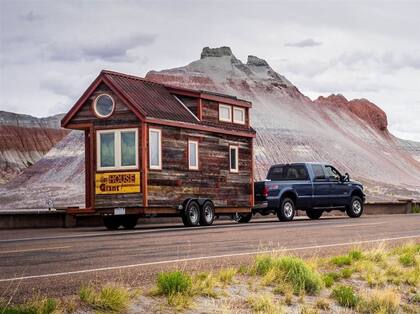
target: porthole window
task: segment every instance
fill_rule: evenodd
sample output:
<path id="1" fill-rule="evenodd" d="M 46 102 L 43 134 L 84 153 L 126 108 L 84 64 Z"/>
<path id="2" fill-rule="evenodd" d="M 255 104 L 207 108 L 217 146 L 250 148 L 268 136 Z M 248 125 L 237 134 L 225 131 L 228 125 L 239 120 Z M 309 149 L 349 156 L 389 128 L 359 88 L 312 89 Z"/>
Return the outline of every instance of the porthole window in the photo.
<path id="1" fill-rule="evenodd" d="M 109 117 L 113 113 L 115 104 L 113 98 L 110 96 L 106 94 L 101 94 L 95 99 L 94 104 L 94 110 L 97 116 L 101 118 L 105 118 Z"/>

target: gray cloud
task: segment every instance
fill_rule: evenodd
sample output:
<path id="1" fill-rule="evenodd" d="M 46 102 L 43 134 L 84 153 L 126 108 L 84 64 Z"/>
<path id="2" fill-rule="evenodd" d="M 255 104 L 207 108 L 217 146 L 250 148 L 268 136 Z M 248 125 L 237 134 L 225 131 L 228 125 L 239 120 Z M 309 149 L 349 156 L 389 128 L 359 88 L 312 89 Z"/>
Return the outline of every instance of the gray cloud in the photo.
<path id="1" fill-rule="evenodd" d="M 39 14 L 34 13 L 33 11 L 30 11 L 24 14 L 19 15 L 20 19 L 30 22 L 38 21 L 44 19 L 44 16 L 43 16 Z"/>
<path id="2" fill-rule="evenodd" d="M 315 40 L 311 38 L 308 38 L 301 41 L 295 42 L 289 42 L 284 45 L 287 47 L 295 47 L 302 48 L 318 46 L 322 45 L 323 43 Z"/>
<path id="3" fill-rule="evenodd" d="M 46 51 L 48 59 L 55 61 L 95 60 L 101 60 L 118 62 L 127 61 L 133 61 L 134 59 L 127 54 L 129 50 L 137 47 L 151 45 L 155 40 L 157 35 L 151 34 L 147 34 L 139 33 L 128 37 L 112 38 L 108 38 L 104 40 L 99 40 L 89 41 L 82 43 L 73 42 L 59 43 L 54 43 L 47 46 Z"/>

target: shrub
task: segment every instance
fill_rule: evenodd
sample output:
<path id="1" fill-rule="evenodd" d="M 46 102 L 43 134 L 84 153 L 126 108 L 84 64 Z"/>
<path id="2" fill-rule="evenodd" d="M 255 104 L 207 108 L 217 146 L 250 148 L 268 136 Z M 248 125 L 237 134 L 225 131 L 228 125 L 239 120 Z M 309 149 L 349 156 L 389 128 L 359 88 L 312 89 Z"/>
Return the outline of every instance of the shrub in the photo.
<path id="1" fill-rule="evenodd" d="M 353 273 L 353 270 L 350 268 L 345 268 L 341 270 L 340 273 L 342 278 L 350 278 Z"/>
<path id="2" fill-rule="evenodd" d="M 340 285 L 336 287 L 335 287 L 332 292 L 332 297 L 337 301 L 339 305 L 350 308 L 354 308 L 357 304 L 359 300 L 359 299 L 354 290 L 351 286 Z"/>
<path id="3" fill-rule="evenodd" d="M 206 273 L 204 272 L 197 275 L 193 278 L 193 282 L 192 286 L 193 294 L 197 294 L 202 296 L 213 297 L 217 297 L 217 294 L 214 289 L 217 283 L 217 279 L 215 277 L 212 273 Z"/>
<path id="4" fill-rule="evenodd" d="M 230 283 L 233 281 L 233 277 L 236 275 L 237 271 L 236 269 L 232 268 L 227 268 L 219 271 L 218 276 L 218 280 L 224 284 Z"/>
<path id="5" fill-rule="evenodd" d="M 315 304 L 315 307 L 321 310 L 322 310 L 326 311 L 330 309 L 330 303 L 327 299 L 323 298 L 321 298 L 317 300 Z"/>
<path id="6" fill-rule="evenodd" d="M 168 296 L 177 293 L 187 293 L 191 289 L 192 285 L 192 281 L 190 276 L 182 272 L 178 271 L 172 271 L 174 272 L 160 273 L 158 276 L 157 281 L 157 285 L 158 293 Z"/>
<path id="7" fill-rule="evenodd" d="M 346 255 L 341 255 L 343 256 L 336 256 L 331 258 L 331 263 L 339 267 L 341 267 L 345 265 L 351 265 L 352 261 L 352 259 L 350 256 Z"/>
<path id="8" fill-rule="evenodd" d="M 130 303 L 130 294 L 127 288 L 114 285 L 106 285 L 98 291 L 90 286 L 85 286 L 80 289 L 79 294 L 80 300 L 84 303 L 95 309 L 111 312 L 119 312 L 127 309 Z"/>
<path id="9" fill-rule="evenodd" d="M 256 257 L 255 266 L 255 270 L 256 274 L 261 275 L 263 275 L 267 274 L 269 270 L 273 268 L 274 260 L 271 256 L 265 255 L 261 255 L 263 256 L 258 256 Z"/>
<path id="10" fill-rule="evenodd" d="M 281 307 L 277 302 L 273 301 L 273 296 L 268 294 L 264 294 L 260 295 L 256 295 L 248 297 L 247 302 L 251 308 L 253 312 L 262 313 L 282 313 L 283 311 Z"/>
<path id="11" fill-rule="evenodd" d="M 58 300 L 50 298 L 42 298 L 40 299 L 34 299 L 20 305 L 7 306 L 0 305 L 0 313 L 5 314 L 48 314 L 52 313 L 56 311 L 58 307 Z"/>
<path id="12" fill-rule="evenodd" d="M 348 255 L 352 260 L 359 260 L 363 258 L 363 254 L 361 250 L 355 249 L 354 249 L 350 251 Z"/>
<path id="13" fill-rule="evenodd" d="M 418 204 L 414 205 L 412 205 L 411 212 L 412 213 L 420 213 L 420 205 Z"/>
<path id="14" fill-rule="evenodd" d="M 406 267 L 410 266 L 414 266 L 416 262 L 416 258 L 414 253 L 410 252 L 409 252 L 402 254 L 399 258 L 400 263 L 404 266 Z"/>
<path id="15" fill-rule="evenodd" d="M 380 313 L 389 314 L 398 313 L 399 311 L 400 299 L 401 301 L 400 295 L 396 292 L 390 289 L 384 290 L 376 290 L 369 292 L 368 297 L 361 301 L 358 308 L 360 312 L 373 313 Z"/>
<path id="16" fill-rule="evenodd" d="M 323 279 L 325 286 L 325 287 L 330 288 L 335 282 L 339 280 L 340 276 L 339 274 L 332 272 L 331 272 L 323 275 Z"/>

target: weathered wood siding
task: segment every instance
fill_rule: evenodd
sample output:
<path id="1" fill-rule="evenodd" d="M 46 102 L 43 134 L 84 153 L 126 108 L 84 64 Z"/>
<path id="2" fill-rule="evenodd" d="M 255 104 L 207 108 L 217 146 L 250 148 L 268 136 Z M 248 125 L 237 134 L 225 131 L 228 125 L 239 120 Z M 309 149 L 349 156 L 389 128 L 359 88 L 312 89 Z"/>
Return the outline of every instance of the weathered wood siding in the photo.
<path id="1" fill-rule="evenodd" d="M 202 103 L 203 106 L 202 111 L 202 120 L 204 121 L 208 121 L 212 122 L 219 123 L 219 103 L 214 101 L 207 100 L 203 100 Z M 244 107 L 245 111 L 245 125 L 249 125 L 249 109 Z M 232 109 L 232 116 L 233 114 L 233 107 L 236 107 L 231 105 Z M 221 123 L 225 123 L 229 124 L 229 122 L 223 122 Z M 243 107 L 239 107 L 237 108 L 241 108 Z M 233 120 L 233 115 L 232 118 Z"/>
<path id="2" fill-rule="evenodd" d="M 198 98 L 189 97 L 187 96 L 177 95 L 178 99 L 180 99 L 185 106 L 193 113 L 197 116 L 198 116 L 198 102 L 199 102 Z"/>
<path id="3" fill-rule="evenodd" d="M 225 207 L 250 207 L 252 167 L 252 139 L 228 135 L 224 135 L 171 127 L 156 126 L 162 130 L 162 170 L 148 170 L 148 198 L 149 206 L 173 206 L 179 204 L 188 197 L 204 197 L 212 199 L 216 206 Z M 198 155 L 199 159 L 199 170 L 188 170 L 188 139 L 194 139 L 199 141 Z M 229 167 L 229 145 L 235 145 L 239 147 L 239 173 L 231 173 Z"/>
<path id="4" fill-rule="evenodd" d="M 121 101 L 119 97 L 110 90 L 105 84 L 101 84 L 89 98 L 80 110 L 70 122 L 72 124 L 91 124 L 93 127 L 93 146 L 91 150 L 92 152 L 90 156 L 93 160 L 93 169 L 91 169 L 91 176 L 87 175 L 86 178 L 92 181 L 91 193 L 95 193 L 94 181 L 97 170 L 96 130 L 114 128 L 131 128 L 135 127 L 140 128 L 141 124 L 139 120 L 132 111 Z M 142 191 L 140 193 L 120 194 L 98 195 L 91 195 L 91 198 L 94 199 L 94 205 L 96 208 L 117 207 L 126 207 L 135 206 L 139 207 L 143 205 L 143 196 Z M 115 105 L 115 109 L 113 114 L 109 118 L 103 119 L 98 118 L 94 113 L 93 104 L 94 101 L 97 96 L 103 93 L 109 94 L 114 99 Z M 141 129 L 138 130 L 138 141 L 140 146 L 141 142 Z M 141 164 L 141 146 L 139 148 L 139 168 Z M 113 170 L 109 170 L 101 172 L 116 172 Z M 127 172 L 132 170 L 126 170 Z"/>

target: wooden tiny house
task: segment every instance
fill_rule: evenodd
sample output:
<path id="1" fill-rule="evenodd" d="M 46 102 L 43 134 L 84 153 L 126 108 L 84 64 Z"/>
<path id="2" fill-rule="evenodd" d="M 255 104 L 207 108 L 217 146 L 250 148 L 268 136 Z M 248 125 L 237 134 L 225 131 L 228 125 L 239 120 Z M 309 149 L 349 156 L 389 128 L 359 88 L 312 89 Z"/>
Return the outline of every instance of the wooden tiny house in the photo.
<path id="1" fill-rule="evenodd" d="M 208 225 L 212 223 L 215 216 L 249 214 L 253 205 L 253 139 L 256 133 L 250 126 L 249 111 L 252 103 L 230 96 L 201 91 L 177 88 L 156 83 L 137 77 L 103 70 L 82 96 L 62 120 L 62 126 L 69 129 L 84 130 L 85 137 L 86 197 L 86 209 L 69 209 L 68 213 L 75 214 L 99 212 L 104 215 L 105 225 L 112 230 L 122 225 L 127 228 L 134 227 L 140 215 L 182 216 L 184 224 L 191 226 L 199 224 Z"/>

